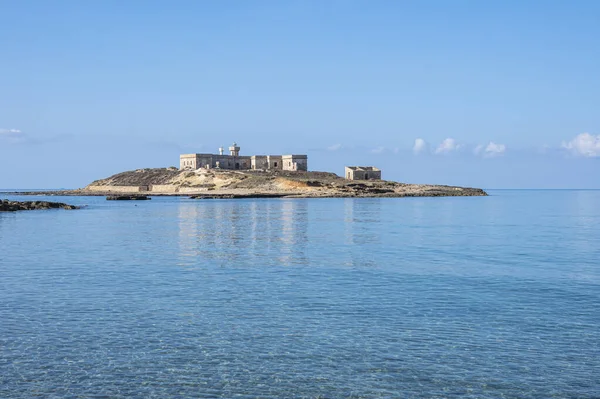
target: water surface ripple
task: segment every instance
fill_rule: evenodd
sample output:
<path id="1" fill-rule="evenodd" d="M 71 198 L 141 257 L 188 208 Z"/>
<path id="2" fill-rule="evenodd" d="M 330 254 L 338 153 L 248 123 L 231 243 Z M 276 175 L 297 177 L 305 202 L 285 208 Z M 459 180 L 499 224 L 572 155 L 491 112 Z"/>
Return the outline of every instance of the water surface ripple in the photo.
<path id="1" fill-rule="evenodd" d="M 0 215 L 0 398 L 360 398 L 599 398 L 600 388 L 600 191 L 492 191 L 488 198 L 205 200 L 158 198 L 143 202 L 108 202 L 101 198 L 52 198 L 61 201 L 89 205 L 81 211 L 35 211 Z"/>

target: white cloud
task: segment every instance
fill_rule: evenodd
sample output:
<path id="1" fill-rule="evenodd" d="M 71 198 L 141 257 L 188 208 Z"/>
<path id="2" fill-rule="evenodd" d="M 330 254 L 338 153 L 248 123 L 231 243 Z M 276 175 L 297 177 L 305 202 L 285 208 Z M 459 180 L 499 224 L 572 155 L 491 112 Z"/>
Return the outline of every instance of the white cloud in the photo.
<path id="1" fill-rule="evenodd" d="M 480 155 L 484 157 L 489 157 L 487 158 L 499 156 L 506 152 L 506 145 L 490 142 L 486 145 L 477 145 L 473 150 L 474 155 Z"/>
<path id="2" fill-rule="evenodd" d="M 459 150 L 462 146 L 456 142 L 453 138 L 448 138 L 444 140 L 443 140 L 441 144 L 439 145 L 435 151 L 436 154 L 443 154 L 448 153 Z"/>
<path id="3" fill-rule="evenodd" d="M 502 144 L 498 144 L 493 142 L 490 142 L 486 147 L 484 151 L 484 156 L 488 157 L 492 157 L 499 156 L 505 153 L 506 151 L 506 145 Z"/>
<path id="4" fill-rule="evenodd" d="M 570 151 L 574 154 L 579 156 L 588 157 L 600 157 L 600 135 L 595 136 L 588 133 L 582 133 L 577 136 L 569 142 L 563 142 L 561 147 Z"/>
<path id="5" fill-rule="evenodd" d="M 376 148 L 372 150 L 371 149 L 371 153 L 378 154 L 380 154 L 384 152 L 386 148 L 381 146 Z"/>
<path id="6" fill-rule="evenodd" d="M 413 149 L 414 154 L 418 154 L 417 155 L 427 150 L 428 145 L 427 144 L 422 138 L 416 138 L 415 141 L 413 148 Z"/>
<path id="7" fill-rule="evenodd" d="M 338 143 L 339 144 L 335 144 L 328 147 L 327 148 L 328 151 L 337 151 L 341 149 L 342 147 L 342 145 Z"/>
<path id="8" fill-rule="evenodd" d="M 25 137 L 23 133 L 18 129 L 8 129 L 0 128 L 0 140 L 3 142 L 14 143 L 18 143 L 24 141 Z"/>
<path id="9" fill-rule="evenodd" d="M 0 129 L 0 135 L 17 135 L 21 134 L 21 131 L 17 129 Z"/>

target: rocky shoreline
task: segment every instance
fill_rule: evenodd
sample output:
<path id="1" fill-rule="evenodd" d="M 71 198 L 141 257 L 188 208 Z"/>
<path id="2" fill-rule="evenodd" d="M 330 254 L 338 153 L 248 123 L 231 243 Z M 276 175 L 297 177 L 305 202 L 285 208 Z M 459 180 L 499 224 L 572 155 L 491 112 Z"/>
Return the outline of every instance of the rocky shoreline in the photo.
<path id="1" fill-rule="evenodd" d="M 268 192 L 245 190 L 226 190 L 192 193 L 179 193 L 149 192 L 144 194 L 145 197 L 186 197 L 192 199 L 245 199 L 268 198 L 394 198 L 417 197 L 464 197 L 485 196 L 489 195 L 484 190 L 473 188 L 463 188 L 457 189 L 450 187 L 433 186 L 428 188 L 399 191 L 388 191 L 351 189 L 314 192 L 296 192 L 292 191 Z M 26 192 L 11 192 L 6 194 L 29 196 L 76 196 L 105 197 L 109 198 L 115 196 L 113 191 L 103 191 L 69 190 L 70 191 Z M 132 196 L 121 196 L 128 199 Z"/>
<path id="2" fill-rule="evenodd" d="M 20 201 L 0 200 L 0 212 L 13 212 L 27 210 L 37 210 L 60 209 L 64 209 L 69 210 L 80 209 L 80 207 L 68 204 L 56 202 L 40 201 Z"/>
<path id="3" fill-rule="evenodd" d="M 120 173 L 107 178 L 95 181 L 84 188 L 73 190 L 57 190 L 41 192 L 20 192 L 19 195 L 70 196 L 110 196 L 115 197 L 126 196 L 182 196 L 198 199 L 271 198 L 380 198 L 470 196 L 488 196 L 485 191 L 478 188 L 438 185 L 412 184 L 381 180 L 348 180 L 329 172 L 249 171 L 210 170 L 203 169 L 181 171 L 174 168 L 158 168 L 156 169 L 141 169 Z"/>

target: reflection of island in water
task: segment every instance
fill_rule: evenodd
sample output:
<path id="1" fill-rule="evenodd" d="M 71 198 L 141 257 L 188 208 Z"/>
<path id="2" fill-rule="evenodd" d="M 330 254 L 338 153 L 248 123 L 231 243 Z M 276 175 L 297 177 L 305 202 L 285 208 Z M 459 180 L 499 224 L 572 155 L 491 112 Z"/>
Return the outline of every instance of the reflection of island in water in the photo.
<path id="1" fill-rule="evenodd" d="M 217 200 L 181 201 L 178 210 L 180 261 L 183 266 L 222 266 L 237 268 L 276 266 L 347 267 L 392 267 L 405 265 L 409 258 L 418 258 L 421 251 L 436 234 L 427 226 L 420 223 L 429 204 L 420 200 L 397 202 L 376 198 L 364 199 L 323 200 L 317 205 L 310 199 L 248 200 Z M 452 218 L 454 203 L 437 204 L 437 208 L 444 208 L 444 218 Z M 374 253 L 384 257 L 389 254 L 389 262 L 382 264 L 374 262 Z M 395 218 L 389 218 L 390 207 L 395 208 Z M 403 257 L 397 257 L 399 247 Z"/>
<path id="2" fill-rule="evenodd" d="M 209 201 L 182 202 L 179 208 L 179 236 L 181 263 L 187 265 L 196 265 L 208 262 L 213 262 L 231 267 L 272 264 L 274 259 L 281 265 L 307 264 L 306 256 L 308 217 L 307 200 L 284 200 L 224 201 Z"/>

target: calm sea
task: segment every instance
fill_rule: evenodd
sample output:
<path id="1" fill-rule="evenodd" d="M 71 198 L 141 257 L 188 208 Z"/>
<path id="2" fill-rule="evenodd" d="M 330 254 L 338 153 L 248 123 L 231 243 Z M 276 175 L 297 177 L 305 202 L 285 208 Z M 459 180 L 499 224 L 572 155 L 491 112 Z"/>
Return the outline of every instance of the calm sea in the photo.
<path id="1" fill-rule="evenodd" d="M 91 197 L 50 198 L 88 206 L 80 211 L 51 210 L 0 214 L 0 398 L 600 398 L 600 191 L 490 191 L 491 197 L 461 198 L 220 200 L 192 200 L 184 198 L 154 198 L 150 201 L 120 202 Z"/>

